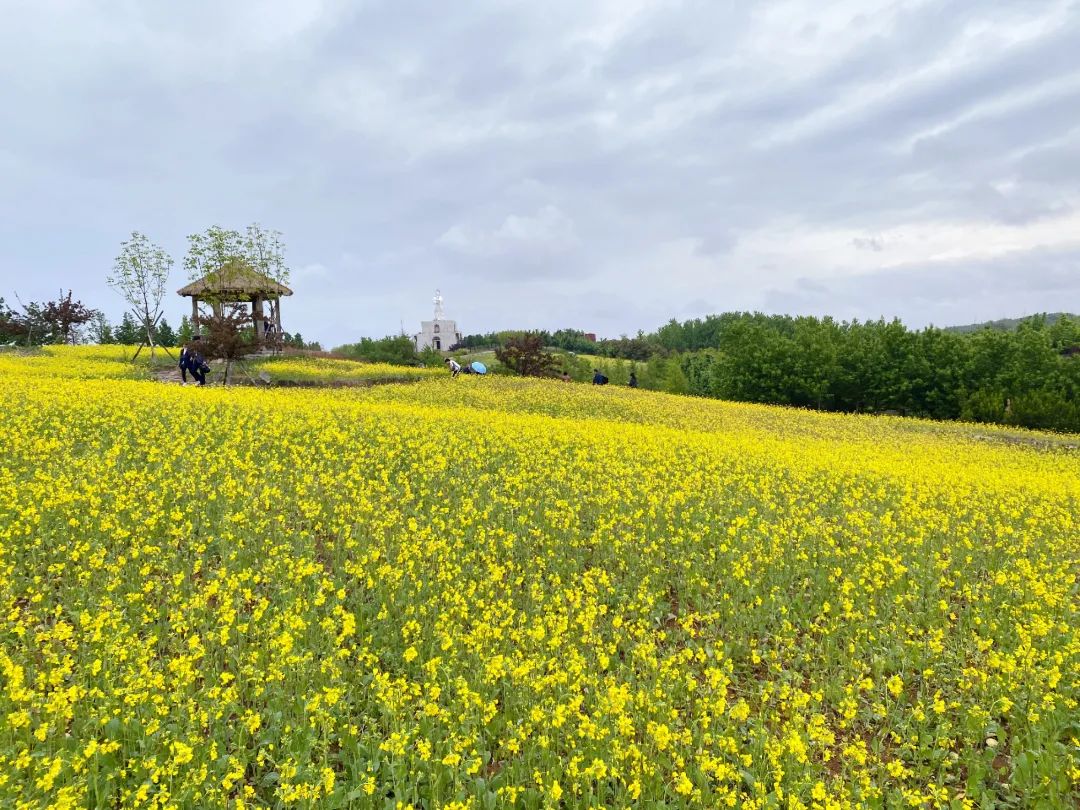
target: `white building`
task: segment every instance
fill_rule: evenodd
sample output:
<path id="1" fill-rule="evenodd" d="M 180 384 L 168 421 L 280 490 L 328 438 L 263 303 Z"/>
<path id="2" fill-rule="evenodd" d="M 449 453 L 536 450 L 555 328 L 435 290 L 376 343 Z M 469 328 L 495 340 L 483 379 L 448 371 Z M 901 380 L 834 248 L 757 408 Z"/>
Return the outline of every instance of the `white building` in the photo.
<path id="1" fill-rule="evenodd" d="M 461 341 L 462 337 L 456 326 L 456 321 L 445 319 L 443 309 L 443 299 L 439 290 L 436 290 L 434 301 L 434 320 L 421 322 L 421 331 L 413 337 L 417 351 L 422 351 L 427 348 L 432 348 L 438 351 L 445 351 Z"/>

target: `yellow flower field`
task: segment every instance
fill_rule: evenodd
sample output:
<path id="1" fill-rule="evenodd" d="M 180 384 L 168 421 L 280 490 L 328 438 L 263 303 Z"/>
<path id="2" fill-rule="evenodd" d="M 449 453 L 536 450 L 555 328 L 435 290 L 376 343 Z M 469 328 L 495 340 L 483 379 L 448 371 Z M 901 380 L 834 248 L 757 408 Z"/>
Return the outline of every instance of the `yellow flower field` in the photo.
<path id="1" fill-rule="evenodd" d="M 557 382 L 449 376 L 367 389 L 180 388 L 143 379 L 106 347 L 0 357 L 0 807 L 697 808 L 1076 807 L 1080 788 L 1080 439 L 903 420 L 807 413 Z"/>
<path id="2" fill-rule="evenodd" d="M 286 380 L 296 382 L 353 383 L 376 379 L 382 381 L 409 381 L 446 375 L 446 369 L 401 366 L 382 363 L 367 363 L 345 360 L 285 356 L 258 359 L 249 364 L 251 372 L 256 374 L 264 372 L 273 380 Z"/>

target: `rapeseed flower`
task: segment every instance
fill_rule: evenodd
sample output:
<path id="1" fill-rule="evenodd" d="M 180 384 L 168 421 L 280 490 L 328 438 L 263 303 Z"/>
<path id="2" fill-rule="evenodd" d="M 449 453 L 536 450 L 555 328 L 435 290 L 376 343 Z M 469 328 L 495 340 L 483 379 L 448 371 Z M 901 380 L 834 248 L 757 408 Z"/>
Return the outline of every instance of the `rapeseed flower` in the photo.
<path id="1" fill-rule="evenodd" d="M 998 429 L 811 413 L 538 381 L 421 374 L 415 384 L 321 390 L 187 389 L 153 382 L 115 347 L 78 347 L 23 357 L 0 354 L 0 701 L 0 806 L 634 807 L 749 807 L 970 806 L 974 796 L 1004 805 L 1072 806 L 1080 796 L 1080 747 L 1073 738 L 1080 702 L 1080 465 L 1068 439 Z M 290 360 L 322 379 L 348 370 Z"/>

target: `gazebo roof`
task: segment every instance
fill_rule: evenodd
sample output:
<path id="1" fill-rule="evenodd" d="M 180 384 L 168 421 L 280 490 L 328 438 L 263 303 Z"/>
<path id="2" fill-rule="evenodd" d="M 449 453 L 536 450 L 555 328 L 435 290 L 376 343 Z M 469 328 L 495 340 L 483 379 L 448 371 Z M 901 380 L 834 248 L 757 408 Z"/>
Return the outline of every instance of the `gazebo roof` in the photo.
<path id="1" fill-rule="evenodd" d="M 253 268 L 246 262 L 235 260 L 227 263 L 220 268 L 178 290 L 178 294 L 185 297 L 199 297 L 208 296 L 236 300 L 249 300 L 255 296 L 272 297 L 293 295 L 292 290 Z"/>

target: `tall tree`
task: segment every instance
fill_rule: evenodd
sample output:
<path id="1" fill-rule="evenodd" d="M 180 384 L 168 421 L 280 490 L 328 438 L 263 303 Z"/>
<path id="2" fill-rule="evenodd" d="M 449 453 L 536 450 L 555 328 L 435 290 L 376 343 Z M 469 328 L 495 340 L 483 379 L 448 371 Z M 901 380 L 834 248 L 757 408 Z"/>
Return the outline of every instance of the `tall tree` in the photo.
<path id="1" fill-rule="evenodd" d="M 163 347 L 174 347 L 177 342 L 177 334 L 168 323 L 166 319 L 162 317 L 155 331 L 155 335 L 159 344 Z"/>
<path id="2" fill-rule="evenodd" d="M 544 351 L 544 342 L 541 336 L 536 334 L 525 334 L 507 339 L 503 346 L 496 350 L 496 358 L 508 368 L 522 376 L 546 376 L 552 373 L 555 363 L 555 358 L 551 354 Z"/>
<path id="3" fill-rule="evenodd" d="M 11 340 L 15 344 L 22 344 L 26 346 L 33 346 L 53 342 L 54 338 L 42 316 L 43 305 L 34 302 L 24 303 L 16 292 L 16 298 L 22 311 L 8 309 L 6 305 L 0 307 L 0 328 L 3 332 L 6 339 Z"/>
<path id="4" fill-rule="evenodd" d="M 177 331 L 177 344 L 182 346 L 190 342 L 194 334 L 193 326 L 187 315 L 183 315 Z"/>
<path id="5" fill-rule="evenodd" d="M 106 345 L 111 344 L 115 341 L 112 328 L 104 314 L 98 311 L 90 322 L 89 331 L 90 340 L 99 345 Z"/>
<path id="6" fill-rule="evenodd" d="M 279 231 L 263 229 L 257 222 L 247 227 L 244 233 L 214 225 L 202 233 L 188 235 L 189 247 L 184 260 L 184 266 L 192 280 L 198 279 L 236 260 L 241 260 L 257 271 L 280 283 L 288 283 L 289 271 L 284 258 L 285 247 Z"/>
<path id="7" fill-rule="evenodd" d="M 20 334 L 18 326 L 16 313 L 7 306 L 3 297 L 0 297 L 0 340 L 5 340 L 17 339 Z"/>
<path id="8" fill-rule="evenodd" d="M 242 238 L 236 230 L 227 230 L 216 225 L 208 228 L 204 233 L 188 235 L 189 247 L 184 259 L 184 266 L 191 280 L 198 279 L 213 271 L 218 270 L 226 264 L 243 256 Z"/>
<path id="9" fill-rule="evenodd" d="M 244 250 L 244 257 L 257 271 L 282 284 L 287 284 L 290 273 L 284 259 L 285 248 L 280 231 L 263 229 L 258 223 L 253 223 L 247 227 L 242 242 Z"/>
<path id="10" fill-rule="evenodd" d="M 115 342 L 122 345 L 134 345 L 139 341 L 140 335 L 138 326 L 132 317 L 130 312 L 125 311 L 120 324 L 113 331 Z"/>
<path id="11" fill-rule="evenodd" d="M 143 337 L 135 357 L 148 344 L 153 359 L 156 345 L 155 329 L 162 314 L 162 303 L 173 260 L 163 249 L 155 245 L 143 234 L 133 231 L 130 239 L 123 243 L 112 274 L 107 279 L 108 283 L 121 294 L 130 305 Z"/>

